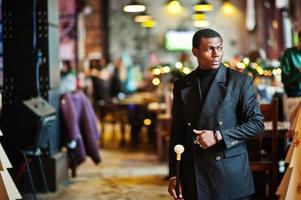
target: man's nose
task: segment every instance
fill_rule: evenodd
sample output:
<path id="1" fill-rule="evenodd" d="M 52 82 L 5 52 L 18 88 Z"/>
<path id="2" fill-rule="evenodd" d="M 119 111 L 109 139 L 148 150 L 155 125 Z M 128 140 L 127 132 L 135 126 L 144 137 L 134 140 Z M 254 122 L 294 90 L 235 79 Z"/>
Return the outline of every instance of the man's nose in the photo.
<path id="1" fill-rule="evenodd" d="M 212 55 L 213 57 L 217 57 L 221 54 L 220 53 L 218 50 L 214 49 L 213 48 Z"/>

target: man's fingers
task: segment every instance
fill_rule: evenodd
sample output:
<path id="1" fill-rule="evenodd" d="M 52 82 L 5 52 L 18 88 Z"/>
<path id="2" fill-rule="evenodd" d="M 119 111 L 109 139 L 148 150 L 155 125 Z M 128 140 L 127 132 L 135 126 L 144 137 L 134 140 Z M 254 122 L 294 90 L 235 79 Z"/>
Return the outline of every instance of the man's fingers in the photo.
<path id="1" fill-rule="evenodd" d="M 193 129 L 193 132 L 197 134 L 201 134 L 205 131 L 202 130 L 199 130 Z"/>
<path id="2" fill-rule="evenodd" d="M 172 192 L 171 190 L 173 198 L 176 199 L 177 199 L 177 197 L 175 189 L 172 189 Z"/>

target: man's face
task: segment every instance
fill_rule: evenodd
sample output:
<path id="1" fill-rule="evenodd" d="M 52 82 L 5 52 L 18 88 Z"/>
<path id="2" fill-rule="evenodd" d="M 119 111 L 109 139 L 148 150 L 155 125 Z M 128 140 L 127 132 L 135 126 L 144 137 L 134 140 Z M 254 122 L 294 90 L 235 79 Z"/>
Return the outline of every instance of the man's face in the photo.
<path id="1" fill-rule="evenodd" d="M 199 44 L 198 48 L 193 48 L 192 51 L 193 55 L 197 58 L 199 67 L 203 69 L 213 69 L 218 68 L 221 62 L 223 55 L 223 43 L 222 38 L 218 37 L 213 37 L 215 38 L 202 38 L 199 40 Z"/>

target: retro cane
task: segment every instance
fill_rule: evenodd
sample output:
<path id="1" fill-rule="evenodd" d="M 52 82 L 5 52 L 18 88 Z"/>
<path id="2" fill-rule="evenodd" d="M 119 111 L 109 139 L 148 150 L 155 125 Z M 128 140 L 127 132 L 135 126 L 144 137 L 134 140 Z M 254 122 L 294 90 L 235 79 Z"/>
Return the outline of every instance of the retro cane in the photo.
<path id="1" fill-rule="evenodd" d="M 174 150 L 176 154 L 176 161 L 177 159 L 176 166 L 176 193 L 178 197 L 179 194 L 179 190 L 180 184 L 179 186 L 180 180 L 180 167 L 181 155 L 184 151 L 184 147 L 182 145 L 178 144 L 179 145 L 175 145 Z"/>

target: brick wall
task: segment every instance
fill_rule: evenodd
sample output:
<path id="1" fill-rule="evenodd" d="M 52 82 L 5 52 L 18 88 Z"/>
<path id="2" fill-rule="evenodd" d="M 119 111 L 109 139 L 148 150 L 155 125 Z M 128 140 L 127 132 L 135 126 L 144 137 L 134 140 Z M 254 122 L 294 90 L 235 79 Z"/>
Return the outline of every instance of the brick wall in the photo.
<path id="1" fill-rule="evenodd" d="M 99 52 L 103 54 L 105 54 L 105 43 L 106 39 L 105 36 L 103 12 L 104 12 L 104 1 L 100 0 L 87 0 L 87 5 L 89 5 L 92 9 L 92 13 L 84 17 L 86 32 L 86 40 L 85 42 L 86 56 L 90 54 L 92 52 Z"/>

